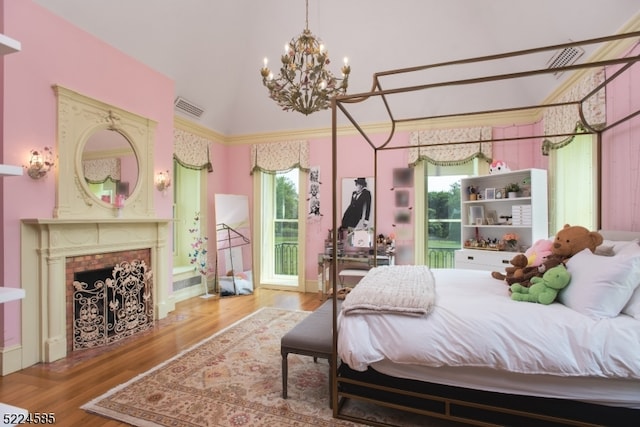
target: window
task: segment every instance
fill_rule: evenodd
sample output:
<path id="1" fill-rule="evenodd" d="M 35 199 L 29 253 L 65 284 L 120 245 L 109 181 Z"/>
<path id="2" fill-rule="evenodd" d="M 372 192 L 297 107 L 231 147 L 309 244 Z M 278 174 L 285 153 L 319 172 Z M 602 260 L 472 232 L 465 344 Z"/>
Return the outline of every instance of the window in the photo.
<path id="1" fill-rule="evenodd" d="M 260 241 L 258 254 L 260 258 L 260 284 L 291 286 L 300 287 L 300 274 L 299 270 L 301 255 L 299 220 L 300 215 L 299 192 L 300 173 L 298 169 L 292 169 L 291 171 L 272 174 L 266 173 L 259 173 L 261 182 L 260 207 Z"/>
<path id="2" fill-rule="evenodd" d="M 594 231 L 597 227 L 597 183 L 596 152 L 596 136 L 589 134 L 575 135 L 570 143 L 560 148 L 549 151 L 549 169 L 550 191 L 549 203 L 550 213 L 550 234 L 553 235 L 566 224 L 582 226 Z"/>
<path id="3" fill-rule="evenodd" d="M 201 229 L 206 230 L 206 215 L 202 210 L 201 203 L 202 179 L 203 171 L 192 169 L 181 166 L 178 162 L 174 161 L 174 175 L 173 179 L 174 199 L 174 213 L 173 217 L 174 221 L 173 225 L 174 231 L 174 257 L 173 262 L 174 268 L 174 272 L 178 272 L 182 270 L 187 270 L 192 267 L 189 261 L 189 254 L 192 250 L 193 237 L 189 231 L 193 224 L 194 218 L 197 212 L 203 213 L 201 221 Z"/>
<path id="4" fill-rule="evenodd" d="M 477 174 L 478 161 L 474 160 L 461 165 L 449 166 L 441 166 L 428 163 L 425 169 L 425 198 L 426 226 L 424 230 L 423 250 L 426 264 L 434 268 L 454 268 L 454 252 L 461 247 L 460 182 L 461 178 L 472 175 Z"/>

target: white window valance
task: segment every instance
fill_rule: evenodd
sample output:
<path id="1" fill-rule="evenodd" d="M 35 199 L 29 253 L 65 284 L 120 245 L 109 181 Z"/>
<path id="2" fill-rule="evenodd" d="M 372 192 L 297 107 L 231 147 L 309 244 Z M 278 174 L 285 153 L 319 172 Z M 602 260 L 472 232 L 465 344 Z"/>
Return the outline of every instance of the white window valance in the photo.
<path id="1" fill-rule="evenodd" d="M 425 161 L 437 165 L 448 166 L 462 164 L 470 161 L 475 158 L 482 158 L 490 162 L 492 158 L 492 127 L 473 127 L 454 129 L 437 129 L 417 131 L 410 134 L 410 145 L 415 145 L 419 147 L 409 149 L 409 165 L 412 166 L 421 161 Z"/>
<path id="2" fill-rule="evenodd" d="M 581 119 L 578 104 L 574 104 L 547 108 L 543 114 L 544 134 L 549 135 L 571 133 L 575 132 L 586 124 L 593 129 L 602 129 L 606 124 L 606 94 L 604 86 L 581 104 L 585 122 Z M 588 74 L 569 89 L 559 98 L 558 102 L 571 102 L 581 100 L 597 87 L 605 81 L 605 70 L 602 68 Z M 543 144 L 543 154 L 547 155 L 549 150 L 560 148 L 573 140 L 573 136 L 555 137 L 545 137 Z"/>
<path id="3" fill-rule="evenodd" d="M 96 184 L 103 183 L 110 178 L 113 181 L 119 181 L 121 178 L 121 164 L 119 158 L 108 158 L 104 159 L 82 160 L 84 176 L 89 183 Z"/>
<path id="4" fill-rule="evenodd" d="M 212 172 L 212 167 L 209 155 L 210 149 L 211 141 L 203 137 L 181 129 L 174 129 L 174 157 L 180 165 L 187 168 L 200 170 L 205 168 Z"/>
<path id="5" fill-rule="evenodd" d="M 309 171 L 309 150 L 308 141 L 285 141 L 279 142 L 256 144 L 252 146 L 251 153 L 251 165 L 252 163 L 251 174 L 257 170 L 269 173 L 283 172 L 297 167 L 303 171 Z"/>

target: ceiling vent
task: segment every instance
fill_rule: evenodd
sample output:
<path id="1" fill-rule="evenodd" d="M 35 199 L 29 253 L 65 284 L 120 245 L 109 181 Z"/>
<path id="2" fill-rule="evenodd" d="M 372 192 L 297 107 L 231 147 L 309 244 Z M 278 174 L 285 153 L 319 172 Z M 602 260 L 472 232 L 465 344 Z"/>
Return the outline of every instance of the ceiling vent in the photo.
<path id="1" fill-rule="evenodd" d="M 174 102 L 175 108 L 177 111 L 185 113 L 196 118 L 200 118 L 205 110 L 195 105 L 189 101 L 181 97 L 177 97 Z"/>
<path id="2" fill-rule="evenodd" d="M 547 63 L 549 69 L 553 69 L 568 66 L 573 64 L 584 54 L 584 50 L 580 47 L 576 46 L 565 48 L 555 53 L 551 59 Z M 558 71 L 553 74 L 558 77 L 564 72 L 562 71 Z"/>

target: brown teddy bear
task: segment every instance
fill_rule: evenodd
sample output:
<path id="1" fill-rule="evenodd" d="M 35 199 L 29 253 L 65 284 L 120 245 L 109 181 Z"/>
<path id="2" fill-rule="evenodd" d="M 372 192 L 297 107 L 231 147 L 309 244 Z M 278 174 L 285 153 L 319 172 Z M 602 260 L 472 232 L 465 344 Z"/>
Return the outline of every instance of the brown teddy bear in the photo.
<path id="1" fill-rule="evenodd" d="M 551 255 L 547 256 L 539 266 L 529 266 L 527 257 L 523 254 L 516 255 L 510 262 L 513 266 L 505 268 L 505 274 L 498 272 L 492 272 L 491 276 L 499 280 L 504 280 L 509 286 L 514 283 L 518 283 L 526 287 L 530 285 L 530 280 L 534 277 L 542 277 L 545 271 L 560 264 L 564 264 L 570 257 L 587 248 L 594 252 L 596 247 L 603 242 L 603 238 L 601 234 L 594 231 L 590 231 L 584 227 L 580 226 L 571 226 L 567 223 L 556 235 L 551 248 Z"/>
<path id="2" fill-rule="evenodd" d="M 587 248 L 593 253 L 598 245 L 603 243 L 603 236 L 599 233 L 595 231 L 590 231 L 584 227 L 580 226 L 571 226 L 567 223 L 556 235 L 552 248 L 552 254 L 558 256 L 563 257 L 565 262 L 569 258 Z"/>

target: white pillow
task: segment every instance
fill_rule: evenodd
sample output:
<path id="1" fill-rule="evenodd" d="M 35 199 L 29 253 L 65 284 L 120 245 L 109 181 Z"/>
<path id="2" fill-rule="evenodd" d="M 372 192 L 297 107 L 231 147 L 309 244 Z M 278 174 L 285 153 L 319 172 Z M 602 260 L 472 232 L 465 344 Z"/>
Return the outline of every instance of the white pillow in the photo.
<path id="1" fill-rule="evenodd" d="M 640 284 L 636 288 L 628 302 L 622 310 L 622 313 L 629 315 L 639 320 L 640 320 Z M 622 256 L 629 255 L 640 254 L 640 244 L 638 240 L 634 240 L 631 244 L 625 246 L 617 253 Z"/>
<path id="2" fill-rule="evenodd" d="M 633 293 L 627 304 L 626 304 L 622 310 L 622 313 L 626 314 L 635 318 L 636 319 L 640 320 L 640 287 L 638 287 Z"/>
<path id="3" fill-rule="evenodd" d="M 640 254 L 640 244 L 638 240 L 629 241 L 625 244 L 621 244 L 621 242 L 617 242 L 614 247 L 614 251 L 615 255 L 624 255 L 622 254 L 635 255 Z"/>
<path id="4" fill-rule="evenodd" d="M 594 253 L 597 255 L 602 256 L 614 256 L 615 254 L 613 245 L 605 245 L 604 243 L 598 246 L 597 246 Z"/>
<path id="5" fill-rule="evenodd" d="M 630 248 L 636 247 L 640 248 L 638 245 L 638 239 L 630 240 L 612 240 L 604 239 L 601 245 L 596 247 L 595 252 L 598 255 L 611 256 L 616 255 Z"/>
<path id="6" fill-rule="evenodd" d="M 604 257 L 593 254 L 588 248 L 568 259 L 566 266 L 571 275 L 571 280 L 569 285 L 559 293 L 558 300 L 563 304 L 581 313 L 596 319 L 613 317 L 617 316 L 629 301 L 635 288 L 640 284 L 640 253 L 633 255 L 618 255 L 611 257 Z"/>

